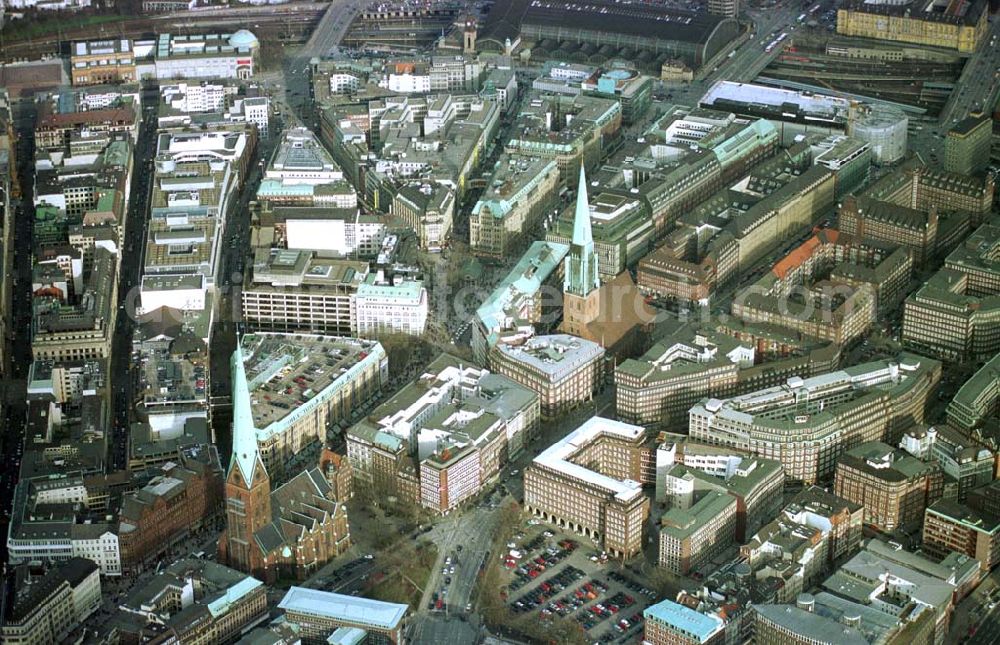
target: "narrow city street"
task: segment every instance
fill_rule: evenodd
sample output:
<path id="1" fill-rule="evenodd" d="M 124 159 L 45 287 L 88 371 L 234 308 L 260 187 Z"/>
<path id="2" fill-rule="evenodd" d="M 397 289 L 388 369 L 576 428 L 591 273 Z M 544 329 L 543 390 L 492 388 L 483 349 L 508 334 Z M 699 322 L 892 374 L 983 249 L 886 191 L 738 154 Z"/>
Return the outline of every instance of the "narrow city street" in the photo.
<path id="1" fill-rule="evenodd" d="M 133 175 L 125 223 L 125 230 L 119 275 L 118 307 L 109 363 L 109 373 L 124 376 L 112 380 L 111 396 L 113 416 L 112 434 L 109 441 L 108 473 L 123 469 L 128 465 L 129 430 L 133 418 L 137 384 L 137 373 L 132 363 L 132 343 L 136 320 L 136 309 L 139 304 L 139 283 L 144 261 L 150 197 L 152 189 L 152 167 L 156 146 L 158 93 L 147 89 L 142 92 L 142 119 L 133 160 Z"/>
<path id="2" fill-rule="evenodd" d="M 13 509 L 14 494 L 18 480 L 27 415 L 26 386 L 31 357 L 31 318 L 32 240 L 35 211 L 33 203 L 33 174 L 35 108 L 31 102 L 17 102 L 14 107 L 15 128 L 18 136 L 17 171 L 21 189 L 21 200 L 11 200 L 11 206 L 14 210 L 13 259 L 12 266 L 14 274 L 11 278 L 11 305 L 8 323 L 8 363 L 5 367 L 0 402 L 3 418 L 0 446 L 2 463 L 0 473 L 0 559 L 3 563 L 2 588 L 0 595 L 0 617 L 14 597 L 13 577 L 7 575 L 7 537 Z"/>

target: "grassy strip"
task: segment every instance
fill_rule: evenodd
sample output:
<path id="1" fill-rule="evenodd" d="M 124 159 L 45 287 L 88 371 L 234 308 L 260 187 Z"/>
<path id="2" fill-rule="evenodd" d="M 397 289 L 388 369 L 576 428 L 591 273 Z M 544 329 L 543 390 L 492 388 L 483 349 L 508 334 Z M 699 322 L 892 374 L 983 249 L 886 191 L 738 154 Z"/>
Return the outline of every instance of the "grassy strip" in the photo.
<path id="1" fill-rule="evenodd" d="M 101 25 L 116 23 L 125 23 L 129 20 L 121 15 L 91 15 L 87 16 L 71 15 L 63 15 L 44 18 L 33 18 L 30 22 L 25 20 L 14 20 L 5 25 L 3 32 L 5 40 L 20 41 L 52 35 L 61 32 L 67 34 L 74 31 Z M 118 28 L 111 30 L 117 32 Z"/>
<path id="2" fill-rule="evenodd" d="M 389 559 L 384 568 L 391 573 L 369 587 L 364 594 L 367 597 L 388 602 L 408 604 L 415 612 L 432 569 L 437 559 L 437 547 L 431 542 L 420 542 L 415 545 L 404 542 L 385 556 Z"/>

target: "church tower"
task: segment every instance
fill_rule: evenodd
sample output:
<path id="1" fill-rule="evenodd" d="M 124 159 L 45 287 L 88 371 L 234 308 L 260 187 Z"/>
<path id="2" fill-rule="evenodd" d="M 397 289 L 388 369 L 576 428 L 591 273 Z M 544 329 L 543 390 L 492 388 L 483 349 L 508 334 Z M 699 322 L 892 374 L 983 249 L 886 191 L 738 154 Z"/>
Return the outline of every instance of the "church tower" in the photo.
<path id="1" fill-rule="evenodd" d="M 571 245 L 565 261 L 564 283 L 563 318 L 561 330 L 566 333 L 588 338 L 585 326 L 598 318 L 600 311 L 600 287 L 598 275 L 598 266 L 591 226 L 591 219 L 585 172 L 581 163 Z"/>
<path id="2" fill-rule="evenodd" d="M 231 367 L 233 398 L 233 414 L 232 437 L 233 449 L 225 484 L 226 522 L 226 555 L 229 566 L 245 573 L 259 577 L 263 575 L 264 565 L 263 553 L 255 541 L 255 533 L 272 521 L 269 477 L 260 456 L 252 413 L 250 396 L 241 345 L 238 340 L 232 359 Z"/>
<path id="3" fill-rule="evenodd" d="M 464 21 L 463 28 L 463 53 L 475 53 L 476 49 L 477 29 L 477 22 L 475 17 L 471 15 L 467 15 Z"/>

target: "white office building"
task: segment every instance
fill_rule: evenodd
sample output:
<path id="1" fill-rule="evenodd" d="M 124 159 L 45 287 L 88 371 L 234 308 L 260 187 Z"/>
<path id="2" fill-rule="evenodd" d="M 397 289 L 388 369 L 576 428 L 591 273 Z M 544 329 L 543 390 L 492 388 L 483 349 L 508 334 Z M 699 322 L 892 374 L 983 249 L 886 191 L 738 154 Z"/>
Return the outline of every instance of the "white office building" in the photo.
<path id="1" fill-rule="evenodd" d="M 406 281 L 397 285 L 379 284 L 370 281 L 359 286 L 355 299 L 355 311 L 357 323 L 357 333 L 363 337 L 389 331 L 414 335 L 420 335 L 425 331 L 429 307 L 427 291 L 421 281 Z"/>

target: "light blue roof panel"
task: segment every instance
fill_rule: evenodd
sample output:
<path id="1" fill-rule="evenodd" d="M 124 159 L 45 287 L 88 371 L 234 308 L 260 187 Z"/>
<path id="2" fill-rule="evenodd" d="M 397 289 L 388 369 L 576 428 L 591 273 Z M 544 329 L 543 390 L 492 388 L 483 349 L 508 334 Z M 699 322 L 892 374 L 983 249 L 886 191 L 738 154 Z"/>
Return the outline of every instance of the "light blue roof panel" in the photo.
<path id="1" fill-rule="evenodd" d="M 376 628 L 389 630 L 396 628 L 404 617 L 408 609 L 407 605 L 388 602 L 292 586 L 277 606 L 285 611 L 338 620 L 356 625 L 368 625 Z"/>
<path id="2" fill-rule="evenodd" d="M 645 619 L 654 618 L 678 630 L 697 638 L 702 644 L 723 628 L 723 621 L 717 616 L 704 614 L 669 600 L 664 600 L 647 608 L 644 612 Z"/>

